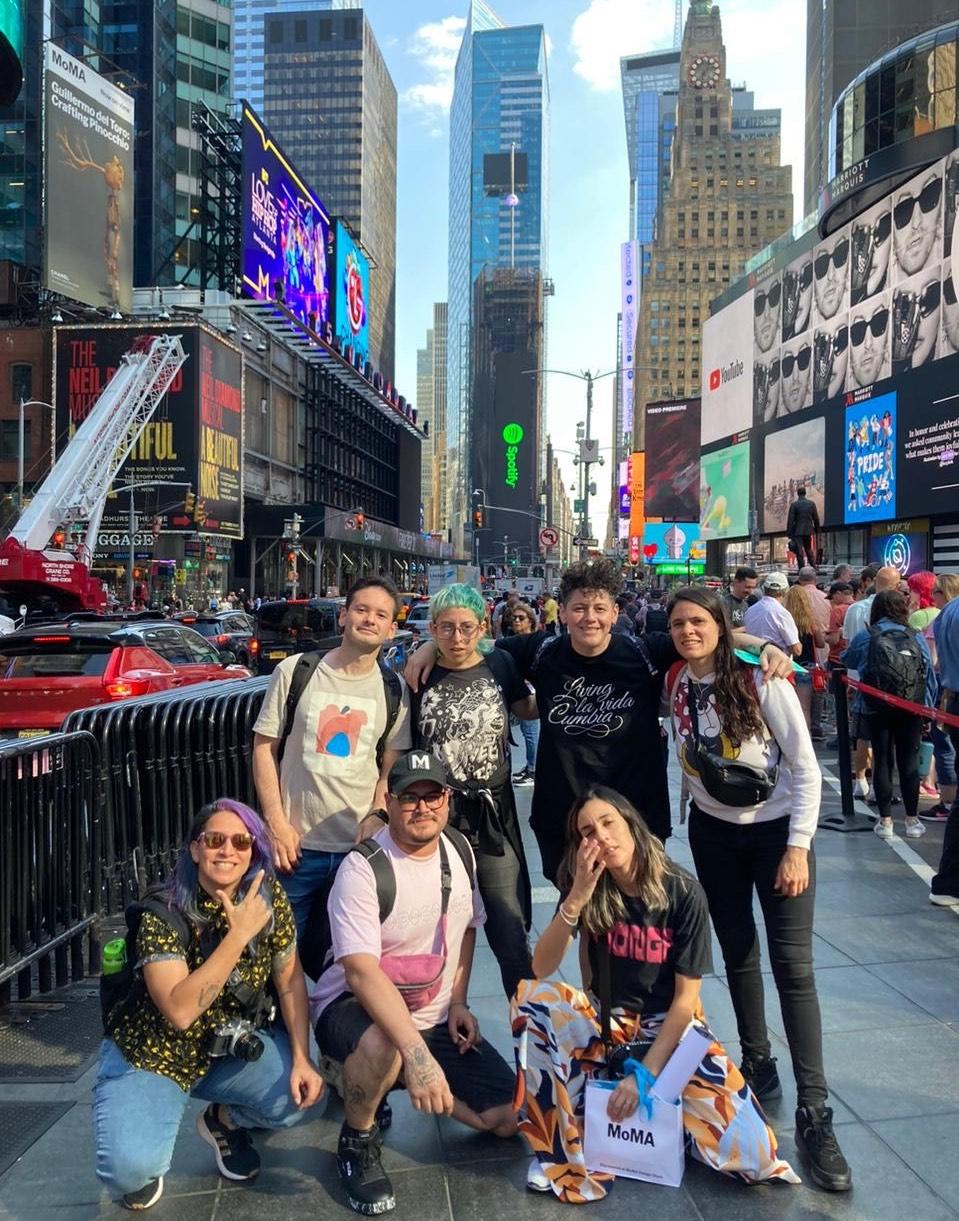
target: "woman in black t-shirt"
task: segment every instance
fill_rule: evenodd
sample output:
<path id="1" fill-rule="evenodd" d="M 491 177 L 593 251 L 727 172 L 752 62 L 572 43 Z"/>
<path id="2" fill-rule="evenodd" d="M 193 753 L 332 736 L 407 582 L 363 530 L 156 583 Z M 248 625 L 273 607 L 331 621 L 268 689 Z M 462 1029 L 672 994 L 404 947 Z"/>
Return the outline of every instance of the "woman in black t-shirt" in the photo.
<path id="1" fill-rule="evenodd" d="M 602 958 L 608 954 L 610 1041 L 614 1046 L 640 1040 L 650 1043 L 639 1066 L 625 1075 L 609 1096 L 608 1118 L 622 1123 L 641 1105 L 651 1111 L 656 1080 L 692 1020 L 705 1021 L 700 999 L 701 977 L 712 972 L 707 904 L 699 883 L 673 862 L 632 805 L 616 791 L 597 784 L 586 789 L 572 807 L 567 824 L 566 854 L 558 880 L 563 897 L 533 953 L 535 980 L 522 983 L 512 1004 L 512 1031 L 518 1048 L 520 1127 L 535 1153 L 526 1181 L 531 1190 L 552 1191 L 564 1202 L 579 1203 L 604 1197 L 609 1176 L 587 1171 L 583 1155 L 582 1124 L 586 1080 L 604 1068 L 606 1057 L 596 996 L 544 977 L 556 973 L 577 930 L 583 934 L 580 956 L 588 989 L 601 979 Z M 788 1164 L 777 1157 L 776 1138 L 739 1071 L 720 1044 L 714 1041 L 681 1095 L 684 1122 L 694 1154 L 706 1164 L 751 1183 L 772 1179 L 800 1182 Z"/>

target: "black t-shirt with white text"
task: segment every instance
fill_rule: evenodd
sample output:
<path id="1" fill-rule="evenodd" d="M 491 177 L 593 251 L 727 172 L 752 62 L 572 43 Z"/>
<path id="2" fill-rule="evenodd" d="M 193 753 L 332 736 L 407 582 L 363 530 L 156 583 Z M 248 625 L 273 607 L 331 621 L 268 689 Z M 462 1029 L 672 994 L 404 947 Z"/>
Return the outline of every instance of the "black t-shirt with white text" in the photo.
<path id="1" fill-rule="evenodd" d="M 610 1005 L 649 1015 L 666 1013 L 673 1001 L 676 975 L 700 979 L 713 971 L 707 900 L 698 881 L 674 865 L 677 872 L 663 877 L 668 901 L 665 911 L 649 912 L 637 898 L 626 898 L 627 918 L 615 924 L 606 936 L 610 954 Z M 598 953 L 596 940 L 590 937 L 587 943 L 594 993 L 598 984 Z"/>
<path id="2" fill-rule="evenodd" d="M 662 687 L 668 667 L 679 658 L 668 635 L 648 633 L 641 643 L 629 635 L 613 634 L 604 653 L 592 658 L 576 653 L 568 636 L 551 638 L 540 632 L 511 638 L 499 644 L 513 655 L 521 674 L 535 687 L 541 728 L 533 793 L 531 825 L 539 838 L 562 842 L 570 806 L 588 784 L 604 784 L 618 791 L 640 809 L 652 831 L 663 840 L 670 834 L 670 815 L 663 739 L 658 718 Z"/>

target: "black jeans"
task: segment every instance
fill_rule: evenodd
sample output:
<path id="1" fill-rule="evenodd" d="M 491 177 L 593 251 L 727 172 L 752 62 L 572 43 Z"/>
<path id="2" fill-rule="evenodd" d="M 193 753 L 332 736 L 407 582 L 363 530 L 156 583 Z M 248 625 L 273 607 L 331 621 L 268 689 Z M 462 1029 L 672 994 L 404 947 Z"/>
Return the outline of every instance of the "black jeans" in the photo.
<path id="1" fill-rule="evenodd" d="M 741 826 L 712 817 L 693 806 L 690 813 L 689 840 L 699 879 L 706 894 L 713 924 L 722 949 L 743 1054 L 760 1059 L 770 1054 L 760 962 L 760 945 L 752 908 L 753 890 L 758 894 L 763 913 L 771 961 L 801 1106 L 819 1106 L 826 1100 L 827 1089 L 823 1066 L 821 1020 L 812 962 L 812 940 L 815 888 L 815 863 L 813 851 L 809 850 L 809 887 L 801 896 L 787 899 L 773 889 L 779 864 L 787 844 L 789 818 Z"/>
<path id="2" fill-rule="evenodd" d="M 938 871 L 931 881 L 931 893 L 945 895 L 959 898 L 959 793 L 952 806 L 944 831 L 943 848 Z M 953 694 L 949 698 L 946 711 L 954 715 L 959 715 L 959 694 Z M 948 733 L 959 757 L 959 729 L 949 726 Z"/>
<path id="3" fill-rule="evenodd" d="M 508 999 L 512 997 L 520 980 L 532 978 L 531 952 L 524 917 L 522 894 L 522 872 L 520 862 L 513 848 L 506 842 L 504 856 L 496 856 L 476 851 L 477 879 L 486 914 L 485 929 L 487 940 L 500 968 L 504 989 Z"/>
<path id="4" fill-rule="evenodd" d="M 816 567 L 816 559 L 812 547 L 812 535 L 797 535 L 792 538 L 794 552 L 797 558 L 797 563 L 800 568 L 806 565 Z"/>
<path id="5" fill-rule="evenodd" d="M 903 804 L 906 816 L 913 819 L 917 816 L 919 795 L 919 776 L 918 772 L 919 754 L 923 720 L 913 714 L 894 710 L 870 711 L 868 720 L 873 753 L 873 784 L 880 816 L 887 819 L 891 816 L 894 762 L 898 771 Z"/>

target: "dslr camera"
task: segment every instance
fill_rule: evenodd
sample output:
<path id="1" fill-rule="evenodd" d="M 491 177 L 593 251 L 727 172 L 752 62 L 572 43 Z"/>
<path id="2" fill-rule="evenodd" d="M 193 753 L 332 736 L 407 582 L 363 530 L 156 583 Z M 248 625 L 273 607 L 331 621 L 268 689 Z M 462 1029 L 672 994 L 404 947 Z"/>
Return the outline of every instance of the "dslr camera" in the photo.
<path id="1" fill-rule="evenodd" d="M 251 1063 L 260 1059 L 264 1050 L 263 1042 L 256 1033 L 256 1028 L 251 1021 L 237 1017 L 231 1019 L 215 1031 L 211 1041 L 209 1054 L 213 1057 L 232 1056 L 246 1063 Z"/>

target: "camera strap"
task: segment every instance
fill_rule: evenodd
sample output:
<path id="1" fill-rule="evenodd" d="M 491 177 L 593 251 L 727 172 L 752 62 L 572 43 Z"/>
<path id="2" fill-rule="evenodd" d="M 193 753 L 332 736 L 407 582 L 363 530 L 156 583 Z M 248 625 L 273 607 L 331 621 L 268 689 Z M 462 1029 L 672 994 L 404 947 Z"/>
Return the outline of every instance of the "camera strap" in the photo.
<path id="1" fill-rule="evenodd" d="M 597 940 L 598 992 L 600 1003 L 601 1035 L 604 1045 L 608 1052 L 611 1047 L 611 970 L 608 940 L 608 935 L 604 935 Z"/>

